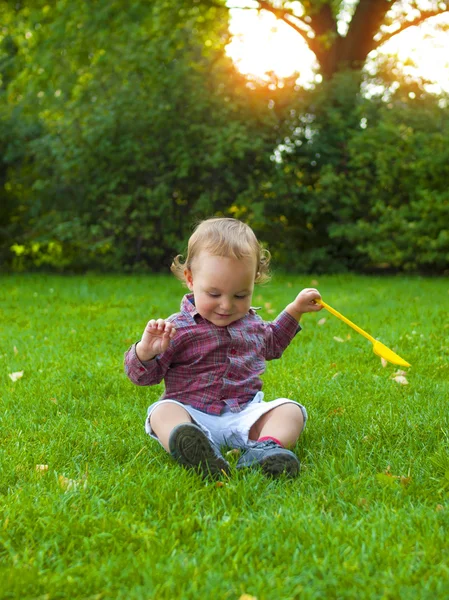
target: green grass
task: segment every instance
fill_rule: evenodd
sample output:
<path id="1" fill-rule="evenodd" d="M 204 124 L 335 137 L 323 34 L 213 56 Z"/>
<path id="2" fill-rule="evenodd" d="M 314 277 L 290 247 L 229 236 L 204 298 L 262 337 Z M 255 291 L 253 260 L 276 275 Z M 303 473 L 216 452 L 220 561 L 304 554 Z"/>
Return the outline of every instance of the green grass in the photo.
<path id="1" fill-rule="evenodd" d="M 408 386 L 391 379 L 398 367 L 383 368 L 370 343 L 325 311 L 303 317 L 304 328 L 280 360 L 269 363 L 264 379 L 265 399 L 286 396 L 299 400 L 309 409 L 309 424 L 296 449 L 303 467 L 298 480 L 268 480 L 259 472 L 235 472 L 221 488 L 179 467 L 143 431 L 146 408 L 159 397 L 163 386 L 140 388 L 127 380 L 122 369 L 123 354 L 151 317 L 167 316 L 178 309 L 183 290 L 171 277 L 59 277 L 28 275 L 0 277 L 0 437 L 0 598 L 29 599 L 239 599 L 244 593 L 262 600 L 341 598 L 430 599 L 449 597 L 449 314 L 449 280 L 445 279 L 321 276 L 317 285 L 326 301 L 413 364 L 407 373 Z M 284 307 L 301 288 L 310 286 L 313 278 L 279 276 L 255 293 L 254 303 L 264 305 L 261 315 L 268 319 Z M 79 482 L 78 488 L 64 489 L 63 477 Z M 24 370 L 23 377 L 13 383 L 7 374 Z M 47 471 L 35 471 L 40 464 L 49 466 Z"/>

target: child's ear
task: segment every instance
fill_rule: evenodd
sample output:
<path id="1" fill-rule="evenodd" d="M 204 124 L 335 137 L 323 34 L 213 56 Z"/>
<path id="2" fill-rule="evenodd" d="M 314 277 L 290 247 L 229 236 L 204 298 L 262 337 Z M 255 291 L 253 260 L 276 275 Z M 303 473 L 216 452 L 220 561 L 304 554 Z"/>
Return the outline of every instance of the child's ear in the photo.
<path id="1" fill-rule="evenodd" d="M 185 282 L 187 286 L 190 291 L 193 291 L 193 278 L 191 270 L 186 268 L 184 271 L 184 274 Z"/>

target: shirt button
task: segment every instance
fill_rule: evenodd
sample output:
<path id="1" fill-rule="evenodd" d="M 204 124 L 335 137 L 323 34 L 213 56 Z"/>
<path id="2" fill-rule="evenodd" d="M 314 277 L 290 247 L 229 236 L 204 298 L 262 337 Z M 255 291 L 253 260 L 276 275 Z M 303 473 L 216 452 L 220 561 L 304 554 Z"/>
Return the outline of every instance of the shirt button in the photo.
<path id="1" fill-rule="evenodd" d="M 234 355 L 235 355 L 237 351 L 235 349 L 231 349 L 231 354 Z"/>

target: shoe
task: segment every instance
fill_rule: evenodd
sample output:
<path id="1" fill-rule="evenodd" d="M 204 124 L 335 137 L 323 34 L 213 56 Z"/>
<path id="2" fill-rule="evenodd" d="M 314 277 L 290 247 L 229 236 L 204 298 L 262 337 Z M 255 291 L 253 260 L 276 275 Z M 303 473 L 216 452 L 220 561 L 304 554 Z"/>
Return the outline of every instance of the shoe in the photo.
<path id="1" fill-rule="evenodd" d="M 169 443 L 169 448 L 171 456 L 184 467 L 192 468 L 206 476 L 207 474 L 214 476 L 224 473 L 229 474 L 230 470 L 229 464 L 223 457 L 217 447 L 198 426 L 192 423 L 182 423 L 174 428 L 170 434 Z"/>
<path id="2" fill-rule="evenodd" d="M 236 467 L 238 469 L 248 467 L 255 467 L 260 466 L 265 474 L 276 477 L 283 474 L 293 478 L 299 474 L 300 462 L 294 453 L 277 444 L 273 440 L 260 441 L 250 441 L 244 452 L 238 461 Z"/>

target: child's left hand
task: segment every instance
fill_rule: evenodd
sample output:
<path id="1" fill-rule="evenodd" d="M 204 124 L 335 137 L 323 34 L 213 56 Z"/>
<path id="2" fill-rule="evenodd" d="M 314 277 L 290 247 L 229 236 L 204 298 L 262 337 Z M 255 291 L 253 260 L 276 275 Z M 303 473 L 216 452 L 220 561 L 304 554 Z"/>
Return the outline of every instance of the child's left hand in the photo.
<path id="1" fill-rule="evenodd" d="M 298 320 L 301 318 L 302 314 L 309 312 L 317 312 L 322 310 L 323 306 L 314 302 L 316 301 L 314 300 L 321 299 L 321 296 L 317 289 L 313 288 L 306 288 L 300 292 L 296 298 L 286 309 L 288 312 Z"/>

